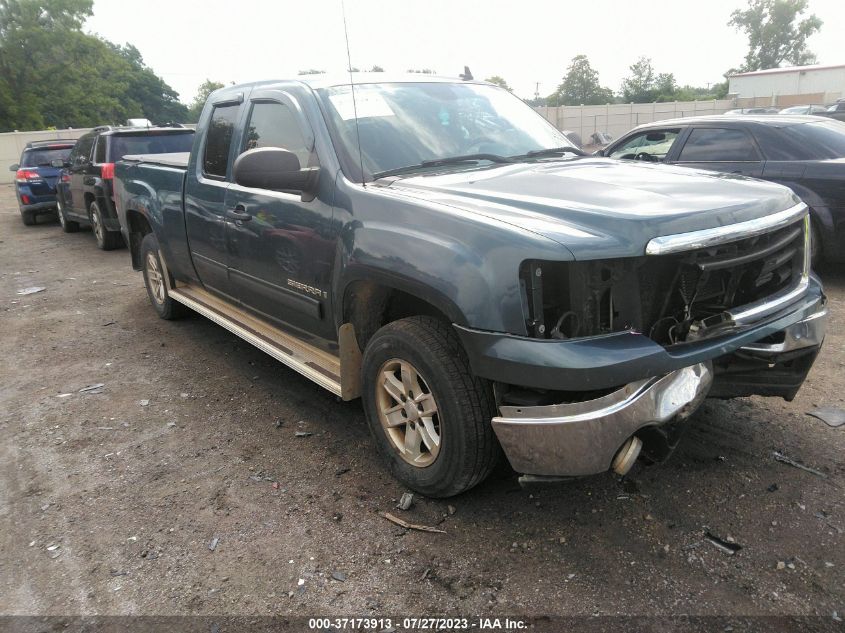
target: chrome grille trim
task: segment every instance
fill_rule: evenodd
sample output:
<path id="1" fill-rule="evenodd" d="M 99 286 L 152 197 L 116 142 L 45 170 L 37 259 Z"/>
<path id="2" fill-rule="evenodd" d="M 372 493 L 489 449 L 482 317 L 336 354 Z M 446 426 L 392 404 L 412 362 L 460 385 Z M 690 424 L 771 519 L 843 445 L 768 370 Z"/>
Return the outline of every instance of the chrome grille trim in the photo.
<path id="1" fill-rule="evenodd" d="M 646 247 L 646 255 L 660 255 L 704 248 L 720 244 L 752 237 L 784 227 L 808 215 L 808 206 L 802 202 L 785 210 L 762 218 L 704 230 L 665 236 L 657 237 L 649 241 Z"/>

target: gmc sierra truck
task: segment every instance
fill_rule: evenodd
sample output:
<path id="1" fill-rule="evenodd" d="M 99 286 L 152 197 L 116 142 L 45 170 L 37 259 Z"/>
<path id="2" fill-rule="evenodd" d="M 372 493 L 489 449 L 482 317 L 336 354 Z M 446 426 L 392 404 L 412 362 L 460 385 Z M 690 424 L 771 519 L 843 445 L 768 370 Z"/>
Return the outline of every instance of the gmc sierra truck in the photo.
<path id="1" fill-rule="evenodd" d="M 190 309 L 218 323 L 346 401 L 360 397 L 375 442 L 391 473 L 412 489 L 437 498 L 457 494 L 483 481 L 504 453 L 513 468 L 529 480 L 583 476 L 611 470 L 624 475 L 640 455 L 659 462 L 674 449 L 687 420 L 706 396 L 726 398 L 755 394 L 793 398 L 810 370 L 824 337 L 827 309 L 822 287 L 811 271 L 807 207 L 788 188 L 739 176 L 585 155 L 530 107 L 506 91 L 481 81 L 377 74 L 261 82 L 214 91 L 205 105 L 190 153 L 127 157 L 115 166 L 116 207 L 135 270 L 142 270 L 150 301 L 161 318 L 174 319 Z"/>

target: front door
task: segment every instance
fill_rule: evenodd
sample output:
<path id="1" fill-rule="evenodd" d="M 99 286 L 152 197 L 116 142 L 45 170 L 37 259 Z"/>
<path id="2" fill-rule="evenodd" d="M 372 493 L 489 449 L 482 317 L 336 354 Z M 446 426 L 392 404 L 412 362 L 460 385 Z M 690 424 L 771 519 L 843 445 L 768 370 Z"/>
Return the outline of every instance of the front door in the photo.
<path id="1" fill-rule="evenodd" d="M 88 210 L 84 200 L 85 180 L 88 176 L 87 169 L 90 164 L 93 145 L 96 138 L 95 134 L 87 134 L 78 139 L 70 158 L 70 164 L 68 168 L 69 182 L 68 186 L 69 198 L 65 197 L 65 202 L 70 204 L 73 213 L 77 215 L 87 217 Z"/>
<path id="2" fill-rule="evenodd" d="M 242 96 L 238 99 L 214 104 L 207 127 L 205 142 L 197 156 L 189 163 L 185 192 L 185 218 L 188 241 L 194 267 L 201 282 L 206 289 L 234 301 L 236 297 L 228 276 L 227 226 L 225 200 L 229 182 L 233 150 L 233 139 L 242 104 Z"/>
<path id="3" fill-rule="evenodd" d="M 334 338 L 329 293 L 336 237 L 332 227 L 332 209 L 323 196 L 304 196 L 300 193 L 271 191 L 244 187 L 233 183 L 227 192 L 226 206 L 231 218 L 228 230 L 230 278 L 240 300 L 244 306 L 278 324 L 290 325 L 328 339 Z M 280 90 L 255 90 L 251 96 L 243 136 L 238 153 L 260 147 L 280 147 L 295 153 L 302 168 L 319 166 L 312 129 L 294 97 Z M 332 191 L 332 182 L 323 174 L 317 190 Z"/>

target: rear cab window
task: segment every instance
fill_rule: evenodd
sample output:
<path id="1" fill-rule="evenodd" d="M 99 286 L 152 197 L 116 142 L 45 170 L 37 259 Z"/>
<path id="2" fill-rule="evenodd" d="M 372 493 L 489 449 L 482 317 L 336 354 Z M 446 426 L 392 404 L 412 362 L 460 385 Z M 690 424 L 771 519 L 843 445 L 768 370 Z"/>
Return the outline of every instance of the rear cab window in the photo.
<path id="1" fill-rule="evenodd" d="M 635 159 L 659 162 L 665 159 L 680 133 L 680 129 L 668 129 L 666 130 L 649 130 L 636 134 L 612 151 L 609 157 L 620 159 Z"/>
<path id="2" fill-rule="evenodd" d="M 215 179 L 225 179 L 227 174 L 230 152 L 236 121 L 240 108 L 240 104 L 229 104 L 214 107 L 208 127 L 203 155 L 202 170 L 204 176 Z"/>
<path id="3" fill-rule="evenodd" d="M 51 167 L 53 160 L 60 160 L 67 162 L 73 148 L 73 144 L 63 145 L 56 144 L 56 145 L 32 148 L 24 151 L 21 161 L 21 167 Z"/>
<path id="4" fill-rule="evenodd" d="M 189 130 L 177 132 L 151 132 L 147 131 L 140 133 L 115 134 L 111 136 L 108 151 L 108 162 L 115 162 L 128 155 L 176 153 L 190 152 L 193 144 L 193 132 Z"/>
<path id="5" fill-rule="evenodd" d="M 756 162 L 761 160 L 760 156 L 755 143 L 747 131 L 739 129 L 717 128 L 695 128 L 690 133 L 678 158 L 677 162 Z"/>

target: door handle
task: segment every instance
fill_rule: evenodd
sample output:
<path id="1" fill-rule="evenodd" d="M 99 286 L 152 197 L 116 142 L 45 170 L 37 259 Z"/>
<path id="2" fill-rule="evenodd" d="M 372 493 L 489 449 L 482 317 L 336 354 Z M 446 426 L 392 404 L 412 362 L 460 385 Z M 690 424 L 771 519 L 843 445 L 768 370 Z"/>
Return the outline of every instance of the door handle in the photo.
<path id="1" fill-rule="evenodd" d="M 245 207 L 241 205 L 237 205 L 234 209 L 228 209 L 226 212 L 226 216 L 227 218 L 236 222 L 244 222 L 248 221 L 252 219 L 252 215 L 245 212 Z"/>

